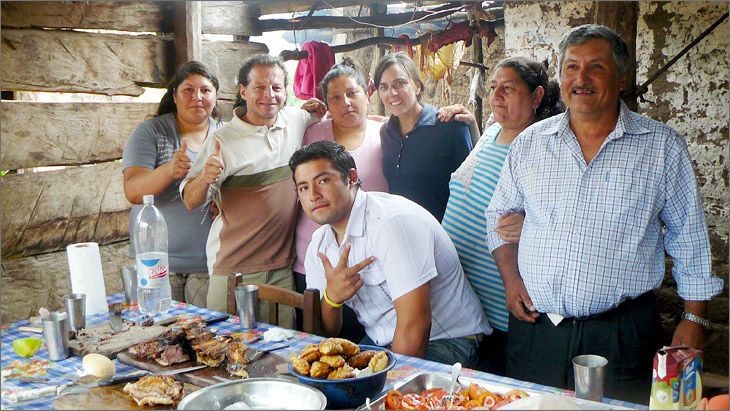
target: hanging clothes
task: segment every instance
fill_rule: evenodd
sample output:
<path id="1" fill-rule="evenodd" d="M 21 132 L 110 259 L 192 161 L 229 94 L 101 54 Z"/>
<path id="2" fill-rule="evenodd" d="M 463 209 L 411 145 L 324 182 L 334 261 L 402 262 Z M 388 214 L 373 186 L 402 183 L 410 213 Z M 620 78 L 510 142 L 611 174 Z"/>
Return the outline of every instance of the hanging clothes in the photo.
<path id="1" fill-rule="evenodd" d="M 302 44 L 302 50 L 307 51 L 308 57 L 299 61 L 294 77 L 293 89 L 296 97 L 300 99 L 305 100 L 316 97 L 323 101 L 322 91 L 319 86 L 321 81 L 329 70 L 334 64 L 334 56 L 328 44 L 326 43 L 311 41 L 307 41 Z"/>

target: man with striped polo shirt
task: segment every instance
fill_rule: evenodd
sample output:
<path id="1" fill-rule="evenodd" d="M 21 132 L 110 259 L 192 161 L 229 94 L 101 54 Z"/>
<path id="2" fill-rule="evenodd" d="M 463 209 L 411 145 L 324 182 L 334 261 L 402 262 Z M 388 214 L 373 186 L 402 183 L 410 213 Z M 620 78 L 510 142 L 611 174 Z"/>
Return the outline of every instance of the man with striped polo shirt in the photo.
<path id="1" fill-rule="evenodd" d="M 317 100 L 310 100 L 300 109 L 285 107 L 287 78 L 284 66 L 278 58 L 267 55 L 255 55 L 245 61 L 238 73 L 240 98 L 231 121 L 205 142 L 201 154 L 180 186 L 181 195 L 188 209 L 199 206 L 212 197 L 220 211 L 212 224 L 206 247 L 209 273 L 211 277 L 207 301 L 208 308 L 225 312 L 227 305 L 227 274 L 242 272 L 245 282 L 270 284 L 290 289 L 294 288 L 291 267 L 294 258 L 293 237 L 297 213 L 296 195 L 287 160 L 301 145 L 306 128 L 319 120 L 318 112 L 323 115 L 323 104 Z M 293 310 L 281 310 L 279 324 L 293 329 Z"/>

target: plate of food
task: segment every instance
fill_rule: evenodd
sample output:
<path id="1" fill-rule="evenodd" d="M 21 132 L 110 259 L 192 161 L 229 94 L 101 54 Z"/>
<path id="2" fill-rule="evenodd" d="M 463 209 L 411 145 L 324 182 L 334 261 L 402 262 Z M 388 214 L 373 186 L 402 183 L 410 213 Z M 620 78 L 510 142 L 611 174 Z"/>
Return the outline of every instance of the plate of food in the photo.
<path id="1" fill-rule="evenodd" d="M 299 382 L 313 387 L 323 392 L 327 399 L 328 407 L 336 409 L 351 409 L 364 403 L 367 398 L 371 398 L 377 395 L 382 391 L 386 381 L 388 371 L 394 367 L 396 362 L 395 355 L 384 347 L 365 345 L 358 345 L 348 340 L 340 338 L 328 338 L 317 344 L 312 344 L 290 358 L 289 370 L 291 374 L 297 378 Z"/>
<path id="2" fill-rule="evenodd" d="M 202 364 L 209 366 L 203 369 L 174 376 L 178 380 L 203 387 L 219 383 L 223 379 L 227 380 L 276 375 L 281 367 L 285 367 L 287 359 L 273 353 L 265 356 L 260 355 L 261 351 L 249 347 L 250 341 L 243 338 L 243 334 L 217 335 L 202 322 L 198 321 L 170 327 L 165 333 L 158 337 L 135 345 L 117 356 L 120 361 L 138 368 L 153 372 L 160 372 Z"/>
<path id="3" fill-rule="evenodd" d="M 459 377 L 457 387 L 453 395 L 447 394 L 451 384 L 450 376 L 446 374 L 427 372 L 420 372 L 401 382 L 395 384 L 394 388 L 376 399 L 369 404 L 369 410 L 413 409 L 496 409 L 525 397 L 541 395 L 540 393 L 529 390 L 524 390 L 493 383 L 465 377 Z M 359 409 L 368 409 L 366 406 Z"/>

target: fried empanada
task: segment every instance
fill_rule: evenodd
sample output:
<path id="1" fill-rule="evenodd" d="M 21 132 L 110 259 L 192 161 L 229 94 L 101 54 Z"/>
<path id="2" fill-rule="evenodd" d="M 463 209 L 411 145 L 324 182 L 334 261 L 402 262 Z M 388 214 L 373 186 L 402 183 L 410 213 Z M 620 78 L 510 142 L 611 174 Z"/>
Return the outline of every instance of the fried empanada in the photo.
<path id="1" fill-rule="evenodd" d="M 360 352 L 360 349 L 358 345 L 346 339 L 340 338 L 329 338 L 322 342 L 319 346 L 319 350 L 322 354 L 327 355 L 335 355 L 340 354 L 346 357 L 354 355 Z"/>
<path id="2" fill-rule="evenodd" d="M 362 351 L 359 353 L 348 358 L 347 363 L 351 366 L 358 369 L 364 369 L 368 367 L 369 363 L 372 358 L 377 352 L 373 350 L 368 350 L 366 351 Z"/>
<path id="3" fill-rule="evenodd" d="M 318 345 L 309 345 L 299 354 L 299 358 L 300 358 L 310 363 L 318 360 L 322 354 L 319 349 Z"/>
<path id="4" fill-rule="evenodd" d="M 310 375 L 310 364 L 306 361 L 295 355 L 292 355 L 291 360 L 292 366 L 294 370 L 298 373 L 302 375 Z"/>
<path id="5" fill-rule="evenodd" d="M 369 368 L 375 373 L 383 370 L 389 365 L 389 360 L 386 351 L 379 351 L 373 356 L 368 365 L 368 369 Z"/>
<path id="6" fill-rule="evenodd" d="M 340 355 L 322 355 L 319 359 L 319 361 L 323 362 L 329 365 L 330 367 L 335 368 L 339 368 L 346 364 L 345 358 Z"/>
<path id="7" fill-rule="evenodd" d="M 323 341 L 319 344 L 319 351 L 324 355 L 335 355 L 342 354 L 344 350 L 340 342 L 335 338 L 330 338 Z"/>
<path id="8" fill-rule="evenodd" d="M 327 378 L 332 369 L 330 366 L 325 363 L 318 361 L 316 361 L 311 364 L 310 371 L 310 376 L 314 378 L 320 378 L 322 379 Z"/>
<path id="9" fill-rule="evenodd" d="M 338 368 L 331 371 L 327 377 L 328 380 L 339 380 L 353 377 L 355 369 L 351 367 L 347 364 L 342 365 L 344 366 Z"/>

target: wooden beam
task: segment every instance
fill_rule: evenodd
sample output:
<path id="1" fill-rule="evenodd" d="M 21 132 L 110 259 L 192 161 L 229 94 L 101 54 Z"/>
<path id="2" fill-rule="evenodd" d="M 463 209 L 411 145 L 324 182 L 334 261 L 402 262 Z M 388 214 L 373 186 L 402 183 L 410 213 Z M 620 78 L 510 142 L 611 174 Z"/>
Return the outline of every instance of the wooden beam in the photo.
<path id="1" fill-rule="evenodd" d="M 155 115 L 157 110 L 158 103 L 45 103 L 21 101 L 4 101 L 0 107 L 1 115 L 0 121 L 3 125 L 0 156 L 0 169 L 13 170 L 43 166 L 64 165 L 75 165 L 108 161 L 121 158 L 124 145 L 128 137 L 142 121 Z"/>
<path id="2" fill-rule="evenodd" d="M 3 212 L 2 217 L 2 258 L 27 256 L 65 249 L 67 244 L 90 241 L 108 243 L 128 239 L 128 206 L 123 193 L 121 162 L 110 162 L 91 166 L 68 168 L 62 170 L 6 175 L 2 177 L 1 198 Z"/>
<path id="3" fill-rule="evenodd" d="M 155 85 L 163 88 L 170 77 L 170 70 L 174 53 L 172 43 L 157 36 L 142 35 L 138 36 L 126 36 L 68 31 L 14 29 L 2 29 L 2 89 L 18 91 L 46 91 L 91 93 L 111 95 L 117 94 L 139 96 L 144 91 L 141 85 Z"/>
<path id="4" fill-rule="evenodd" d="M 365 47 L 375 45 L 387 45 L 391 46 L 400 45 L 406 45 L 407 39 L 396 37 L 374 37 L 359 40 L 352 43 L 333 46 L 329 49 L 335 54 L 352 51 Z M 279 57 L 285 61 L 302 59 L 307 57 L 307 52 L 303 50 L 285 50 L 280 53 Z M 411 45 L 414 46 L 425 43 L 431 38 L 432 34 L 428 33 L 410 40 Z M 480 20 L 478 24 L 496 24 L 503 23 L 503 19 L 492 21 L 488 21 Z"/>
<path id="5" fill-rule="evenodd" d="M 258 24 L 258 17 L 261 15 L 259 5 L 255 4 L 245 4 L 241 2 L 223 1 L 204 1 L 202 4 L 202 32 L 208 34 L 225 34 L 237 36 L 258 36 L 262 34 Z"/>
<path id="6" fill-rule="evenodd" d="M 66 249 L 62 251 L 15 259 L 2 259 L 2 299 L 0 299 L 0 323 L 5 324 L 15 321 L 26 320 L 31 316 L 37 316 L 39 307 L 45 307 L 50 310 L 64 310 L 62 296 L 71 292 L 70 275 Z M 110 244 L 100 245 L 99 249 L 104 277 L 105 287 L 107 295 L 118 293 L 123 291 L 120 273 L 122 267 L 128 263 L 129 241 L 123 241 Z"/>
<path id="7" fill-rule="evenodd" d="M 203 41 L 203 60 L 205 63 L 218 78 L 220 85 L 220 90 L 218 94 L 218 99 L 234 99 L 238 89 L 235 78 L 245 58 L 253 54 L 264 53 L 268 53 L 268 48 L 265 44 L 253 42 L 238 41 L 228 42 L 217 42 Z"/>
<path id="8" fill-rule="evenodd" d="M 259 6 L 262 15 L 281 13 L 301 12 L 310 10 L 312 4 L 312 0 L 247 0 L 246 3 Z M 319 9 L 337 8 L 356 5 L 369 5 L 372 3 L 385 3 L 389 4 L 402 2 L 402 0 L 359 0 L 354 2 L 351 0 L 327 0 Z M 435 3 L 427 1 L 423 3 Z"/>
<path id="9" fill-rule="evenodd" d="M 172 32 L 171 20 L 167 17 L 171 15 L 173 2 L 143 1 L 106 1 L 102 2 L 78 1 L 19 1 L 6 1 L 1 4 L 3 30 L 7 28 L 73 28 L 115 30 L 137 32 Z"/>
<path id="10" fill-rule="evenodd" d="M 174 16 L 173 21 L 175 44 L 175 67 L 178 67 L 188 61 L 202 59 L 202 15 L 200 1 L 185 1 L 183 2 L 174 2 Z"/>
<path id="11" fill-rule="evenodd" d="M 628 46 L 630 67 L 628 75 L 628 88 L 621 93 L 623 100 L 632 111 L 638 111 L 638 101 L 636 95 L 636 50 L 637 24 L 639 12 L 639 3 L 634 1 L 595 1 L 594 23 L 606 26 L 614 30 L 624 39 Z"/>
<path id="12" fill-rule="evenodd" d="M 411 21 L 416 20 L 424 21 L 442 18 L 450 15 L 456 12 L 455 8 L 461 8 L 458 4 L 450 3 L 446 5 L 430 11 L 420 11 L 413 13 L 384 14 L 384 13 L 368 16 L 363 16 L 355 18 L 336 16 L 307 16 L 297 17 L 290 19 L 259 19 L 259 26 L 262 31 L 299 30 L 323 28 L 336 28 L 343 29 L 366 28 L 374 28 L 373 25 L 384 26 L 395 26 L 405 24 Z"/>

